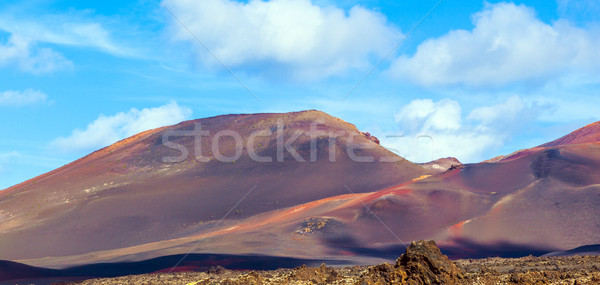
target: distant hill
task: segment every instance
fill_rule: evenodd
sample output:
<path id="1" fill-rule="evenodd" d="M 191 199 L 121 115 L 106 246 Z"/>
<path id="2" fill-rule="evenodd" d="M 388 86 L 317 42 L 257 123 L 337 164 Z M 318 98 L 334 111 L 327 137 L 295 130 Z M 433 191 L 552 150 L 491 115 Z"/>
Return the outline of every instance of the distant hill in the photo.
<path id="1" fill-rule="evenodd" d="M 452 167 L 457 167 L 462 166 L 462 163 L 457 159 L 453 157 L 449 157 L 445 158 L 441 158 L 430 162 L 424 163 L 419 163 L 420 166 L 431 171 L 439 173 L 444 172 L 448 170 Z"/>

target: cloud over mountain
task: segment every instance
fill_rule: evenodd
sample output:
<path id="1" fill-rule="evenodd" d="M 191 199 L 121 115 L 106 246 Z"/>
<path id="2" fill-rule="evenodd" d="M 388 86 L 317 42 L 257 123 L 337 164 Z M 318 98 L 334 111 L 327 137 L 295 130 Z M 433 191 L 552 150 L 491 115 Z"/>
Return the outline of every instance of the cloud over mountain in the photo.
<path id="1" fill-rule="evenodd" d="M 404 132 L 403 140 L 386 139 L 382 144 L 405 152 L 406 158 L 412 161 L 426 162 L 430 160 L 443 157 L 454 156 L 465 162 L 474 162 L 484 160 L 489 151 L 499 148 L 526 124 L 537 118 L 538 112 L 538 106 L 526 104 L 519 96 L 512 96 L 505 101 L 494 105 L 477 107 L 463 117 L 461 105 L 456 101 L 449 99 L 443 99 L 436 102 L 430 99 L 417 99 L 402 107 L 394 118 Z M 418 137 L 417 141 L 411 140 Z"/>
<path id="2" fill-rule="evenodd" d="M 52 142 L 51 146 L 62 151 L 69 152 L 86 150 L 87 151 L 96 149 L 107 146 L 122 139 L 147 130 L 163 126 L 174 124 L 190 118 L 192 110 L 186 107 L 179 106 L 175 101 L 162 106 L 153 108 L 145 108 L 140 110 L 133 108 L 127 112 L 121 112 L 111 116 L 101 115 L 84 129 L 75 129 L 69 137 L 59 137 Z"/>
<path id="3" fill-rule="evenodd" d="M 320 7 L 307 0 L 278 0 L 268 1 L 254 0 L 244 3 L 228 0 L 208 0 L 204 1 L 172 0 L 164 3 L 186 27 L 174 20 L 172 25 L 175 32 L 174 39 L 189 42 L 195 46 L 195 52 L 203 63 L 209 65 L 218 64 L 202 44 L 206 46 L 216 56 L 229 66 L 251 70 L 260 65 L 262 71 L 278 73 L 282 71 L 289 73 L 294 77 L 304 79 L 322 78 L 342 73 L 350 69 L 370 66 L 370 57 L 377 56 L 376 61 L 389 52 L 401 36 L 400 31 L 386 20 L 386 16 L 357 5 L 348 11 L 332 6 Z"/>

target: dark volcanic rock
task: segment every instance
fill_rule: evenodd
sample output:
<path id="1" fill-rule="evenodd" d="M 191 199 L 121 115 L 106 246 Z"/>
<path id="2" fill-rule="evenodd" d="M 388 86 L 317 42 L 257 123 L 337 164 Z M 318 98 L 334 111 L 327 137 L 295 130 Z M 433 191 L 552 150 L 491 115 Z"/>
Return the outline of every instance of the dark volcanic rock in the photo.
<path id="1" fill-rule="evenodd" d="M 406 272 L 408 284 L 446 284 L 457 283 L 459 279 L 463 279 L 463 273 L 453 262 L 449 260 L 447 256 L 443 255 L 434 241 L 424 241 L 420 241 L 412 242 L 405 252 L 397 261 L 395 267 Z"/>
<path id="2" fill-rule="evenodd" d="M 338 279 L 338 272 L 334 268 L 328 267 L 323 263 L 320 267 L 316 268 L 307 267 L 306 265 L 297 268 L 290 274 L 289 281 L 309 281 L 315 284 L 330 284 Z"/>
<path id="3" fill-rule="evenodd" d="M 405 284 L 407 277 L 405 272 L 387 263 L 376 265 L 368 268 L 367 271 L 360 276 L 358 284 Z"/>
<path id="4" fill-rule="evenodd" d="M 360 278 L 361 284 L 455 284 L 464 278 L 464 273 L 438 249 L 434 241 L 422 241 L 412 242 L 403 255 L 397 260 L 395 265 L 392 266 L 386 263 L 369 268 Z"/>
<path id="5" fill-rule="evenodd" d="M 363 133 L 367 139 L 368 139 L 374 142 L 379 145 L 380 145 L 380 140 L 376 137 L 372 135 L 368 132 L 364 132 L 366 133 Z"/>

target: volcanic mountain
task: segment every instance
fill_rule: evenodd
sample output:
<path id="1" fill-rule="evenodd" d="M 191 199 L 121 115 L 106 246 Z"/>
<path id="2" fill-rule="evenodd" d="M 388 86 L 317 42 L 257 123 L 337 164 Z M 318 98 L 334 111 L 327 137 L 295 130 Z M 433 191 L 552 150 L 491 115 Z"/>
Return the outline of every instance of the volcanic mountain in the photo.
<path id="1" fill-rule="evenodd" d="M 66 256 L 123 248 L 174 239 L 209 231 L 214 227 L 260 214 L 332 197 L 351 193 L 346 187 L 357 193 L 366 193 L 406 182 L 425 174 L 426 170 L 399 157 L 379 145 L 374 137 L 359 131 L 355 126 L 319 111 L 306 111 L 297 113 L 277 114 L 227 115 L 185 122 L 144 132 L 111 145 L 63 167 L 0 192 L 0 259 L 8 260 Z M 82 262 L 95 261 L 91 258 Z"/>
<path id="2" fill-rule="evenodd" d="M 377 139 L 349 124 L 317 110 L 283 114 L 228 115 L 186 122 L 145 132 L 117 143 L 54 171 L 3 191 L 0 198 L 0 259 L 15 260 L 31 265 L 57 268 L 95 262 L 117 262 L 141 260 L 191 252 L 195 254 L 256 254 L 304 259 L 332 259 L 371 264 L 396 257 L 404 250 L 405 242 L 421 239 L 436 239 L 443 250 L 453 257 L 502 256 L 540 254 L 600 243 L 600 148 L 598 122 L 553 142 L 481 163 L 462 165 L 452 157 L 420 166 L 404 160 L 379 145 Z"/>

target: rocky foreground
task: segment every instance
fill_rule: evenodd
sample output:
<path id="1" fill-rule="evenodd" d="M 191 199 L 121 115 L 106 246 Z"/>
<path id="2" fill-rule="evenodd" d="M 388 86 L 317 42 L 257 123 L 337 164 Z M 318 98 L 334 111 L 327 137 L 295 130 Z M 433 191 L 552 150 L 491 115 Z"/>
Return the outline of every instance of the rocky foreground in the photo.
<path id="1" fill-rule="evenodd" d="M 477 260 L 466 260 L 450 261 L 447 256 L 443 255 L 433 241 L 418 241 L 411 244 L 403 255 L 393 264 L 385 263 L 373 266 L 359 266 L 340 268 L 334 268 L 324 265 L 314 268 L 304 266 L 293 269 L 280 269 L 272 271 L 232 271 L 219 267 L 213 268 L 207 272 L 190 272 L 162 273 L 87 280 L 76 284 L 246 284 L 600 284 L 600 256 L 548 257 L 527 257 L 515 259 L 493 258 Z"/>

